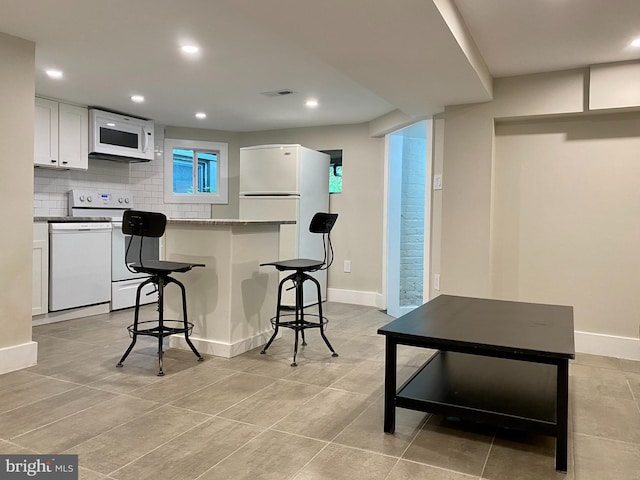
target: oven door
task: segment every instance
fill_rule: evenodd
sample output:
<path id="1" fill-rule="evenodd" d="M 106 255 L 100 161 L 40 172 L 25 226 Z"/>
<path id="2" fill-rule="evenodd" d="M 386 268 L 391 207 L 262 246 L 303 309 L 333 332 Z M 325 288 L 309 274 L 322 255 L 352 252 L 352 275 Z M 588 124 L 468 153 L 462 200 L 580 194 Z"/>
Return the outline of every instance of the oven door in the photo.
<path id="1" fill-rule="evenodd" d="M 125 262 L 125 254 L 127 254 L 127 263 L 139 262 L 141 238 L 122 234 L 122 222 L 113 221 L 112 234 L 112 280 L 113 282 L 146 277 L 147 275 L 143 274 L 133 273 L 127 269 Z M 145 237 L 142 243 L 142 251 L 141 255 L 142 261 L 147 260 L 159 260 L 159 238 L 151 238 Z"/>

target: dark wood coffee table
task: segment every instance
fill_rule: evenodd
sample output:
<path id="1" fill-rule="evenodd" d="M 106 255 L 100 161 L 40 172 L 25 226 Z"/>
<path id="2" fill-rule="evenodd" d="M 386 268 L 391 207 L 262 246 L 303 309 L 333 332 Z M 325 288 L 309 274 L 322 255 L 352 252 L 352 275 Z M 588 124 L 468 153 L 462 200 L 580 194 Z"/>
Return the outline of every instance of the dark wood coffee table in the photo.
<path id="1" fill-rule="evenodd" d="M 568 414 L 568 360 L 575 358 L 572 307 L 442 295 L 379 329 L 378 333 L 386 336 L 384 431 L 392 434 L 395 429 L 395 408 L 399 407 L 462 418 L 503 427 L 526 430 L 556 437 L 556 470 L 567 472 Z M 397 345 L 407 345 L 440 350 L 396 391 Z"/>

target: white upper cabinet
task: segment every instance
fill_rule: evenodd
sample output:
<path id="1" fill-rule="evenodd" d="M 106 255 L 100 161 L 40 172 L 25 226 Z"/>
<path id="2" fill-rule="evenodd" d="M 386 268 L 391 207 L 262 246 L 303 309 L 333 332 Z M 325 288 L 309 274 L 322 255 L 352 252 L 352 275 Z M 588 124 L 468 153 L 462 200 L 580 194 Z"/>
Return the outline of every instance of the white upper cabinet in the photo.
<path id="1" fill-rule="evenodd" d="M 69 169 L 88 169 L 88 109 L 36 97 L 35 102 L 35 125 L 34 164 L 38 166 Z"/>
<path id="2" fill-rule="evenodd" d="M 34 161 L 35 165 L 48 166 L 57 166 L 58 162 L 58 102 L 35 97 L 35 130 Z"/>

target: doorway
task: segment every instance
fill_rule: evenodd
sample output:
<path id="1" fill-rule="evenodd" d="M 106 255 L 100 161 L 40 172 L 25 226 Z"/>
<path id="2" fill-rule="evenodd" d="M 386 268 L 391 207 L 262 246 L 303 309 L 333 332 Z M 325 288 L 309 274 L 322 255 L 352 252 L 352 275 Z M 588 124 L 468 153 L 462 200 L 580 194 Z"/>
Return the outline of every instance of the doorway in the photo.
<path id="1" fill-rule="evenodd" d="M 431 154 L 429 146 L 431 121 L 422 121 L 413 125 L 391 133 L 386 136 L 387 215 L 386 224 L 386 297 L 387 313 L 396 318 L 423 304 L 428 299 L 429 285 L 429 241 L 431 208 L 430 203 Z"/>

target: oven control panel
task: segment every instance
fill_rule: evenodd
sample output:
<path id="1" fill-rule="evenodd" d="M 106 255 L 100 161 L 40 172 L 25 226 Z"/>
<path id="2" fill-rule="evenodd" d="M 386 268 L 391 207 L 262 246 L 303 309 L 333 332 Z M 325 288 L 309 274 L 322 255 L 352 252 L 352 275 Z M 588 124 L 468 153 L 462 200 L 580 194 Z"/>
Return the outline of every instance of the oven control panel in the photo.
<path id="1" fill-rule="evenodd" d="M 69 192 L 69 209 L 78 208 L 92 208 L 97 209 L 101 208 L 110 209 L 129 209 L 133 207 L 133 196 L 131 192 L 125 191 L 106 191 L 86 189 L 74 189 Z"/>

